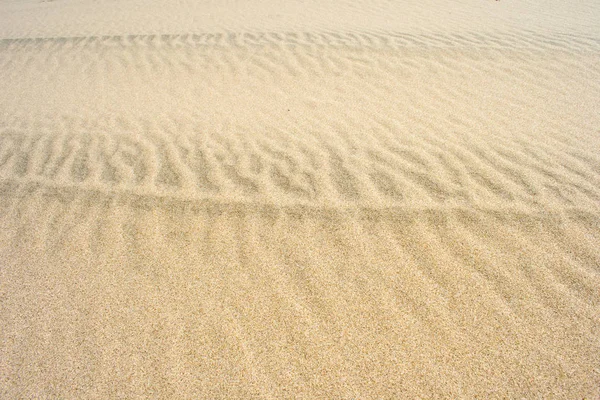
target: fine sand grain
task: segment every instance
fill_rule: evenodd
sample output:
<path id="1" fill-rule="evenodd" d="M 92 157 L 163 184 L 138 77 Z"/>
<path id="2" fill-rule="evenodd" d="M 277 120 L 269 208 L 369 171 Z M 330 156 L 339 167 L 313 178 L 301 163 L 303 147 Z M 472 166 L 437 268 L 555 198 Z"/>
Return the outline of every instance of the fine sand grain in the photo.
<path id="1" fill-rule="evenodd" d="M 242 398 L 396 399 L 401 398 L 599 398 L 600 387 L 600 4 L 596 1 L 362 1 L 202 1 L 192 2 L 59 0 L 46 2 L 0 0 L 0 398 Z"/>

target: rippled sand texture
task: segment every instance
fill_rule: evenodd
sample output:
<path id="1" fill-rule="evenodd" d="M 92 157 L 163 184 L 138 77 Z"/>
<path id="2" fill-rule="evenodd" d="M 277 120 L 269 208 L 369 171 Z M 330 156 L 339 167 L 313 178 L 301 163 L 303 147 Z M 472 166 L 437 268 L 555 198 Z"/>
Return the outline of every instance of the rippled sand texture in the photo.
<path id="1" fill-rule="evenodd" d="M 600 36 L 600 7 L 590 0 L 574 4 L 463 0 L 444 5 L 429 1 L 315 2 L 276 4 L 272 0 L 236 3 L 68 2 L 0 2 L 0 398 L 594 398 L 600 395 Z"/>

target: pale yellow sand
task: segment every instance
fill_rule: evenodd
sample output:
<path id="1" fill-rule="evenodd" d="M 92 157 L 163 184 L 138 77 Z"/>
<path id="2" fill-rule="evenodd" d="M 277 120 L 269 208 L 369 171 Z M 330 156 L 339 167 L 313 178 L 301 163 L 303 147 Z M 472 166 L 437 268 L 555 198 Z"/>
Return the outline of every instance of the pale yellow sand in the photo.
<path id="1" fill-rule="evenodd" d="M 103 2 L 59 0 L 51 2 L 0 1 L 0 398 L 597 398 L 600 394 L 600 3 L 595 2 L 523 1 L 327 1 L 172 2 L 144 1 Z"/>

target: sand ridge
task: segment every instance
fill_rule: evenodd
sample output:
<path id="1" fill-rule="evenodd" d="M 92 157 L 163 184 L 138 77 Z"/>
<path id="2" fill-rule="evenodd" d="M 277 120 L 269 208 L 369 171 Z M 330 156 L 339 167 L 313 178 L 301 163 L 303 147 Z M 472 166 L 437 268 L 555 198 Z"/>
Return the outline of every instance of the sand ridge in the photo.
<path id="1" fill-rule="evenodd" d="M 355 36 L 339 36 L 335 44 L 320 36 L 272 35 L 261 37 L 242 35 L 203 37 L 186 36 L 10 41 L 0 58 L 5 63 L 3 143 L 0 171 L 7 180 L 153 195 L 163 194 L 193 199 L 231 197 L 259 202 L 348 205 L 431 207 L 446 205 L 561 207 L 597 208 L 600 199 L 598 175 L 600 161 L 593 150 L 598 138 L 578 132 L 594 132 L 597 116 L 598 71 L 595 47 L 567 51 L 562 47 L 540 49 L 536 41 L 522 48 L 507 42 L 470 50 L 469 45 L 435 46 L 355 41 Z M 52 54 L 57 70 L 49 66 L 44 54 Z M 44 73 L 49 78 L 42 82 L 28 77 Z M 211 104 L 199 108 L 199 98 Z"/>

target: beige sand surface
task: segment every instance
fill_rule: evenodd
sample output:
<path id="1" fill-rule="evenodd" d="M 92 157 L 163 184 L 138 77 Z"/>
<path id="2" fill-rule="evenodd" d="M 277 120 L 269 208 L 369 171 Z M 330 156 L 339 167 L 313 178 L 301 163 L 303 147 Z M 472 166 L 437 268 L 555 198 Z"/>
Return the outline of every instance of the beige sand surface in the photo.
<path id="1" fill-rule="evenodd" d="M 427 0 L 373 1 L 133 1 L 54 0 L 50 1 L 0 1 L 0 398 L 190 398 L 330 398 L 334 399 L 463 398 L 599 398 L 600 386 L 600 4 L 596 1 Z"/>

